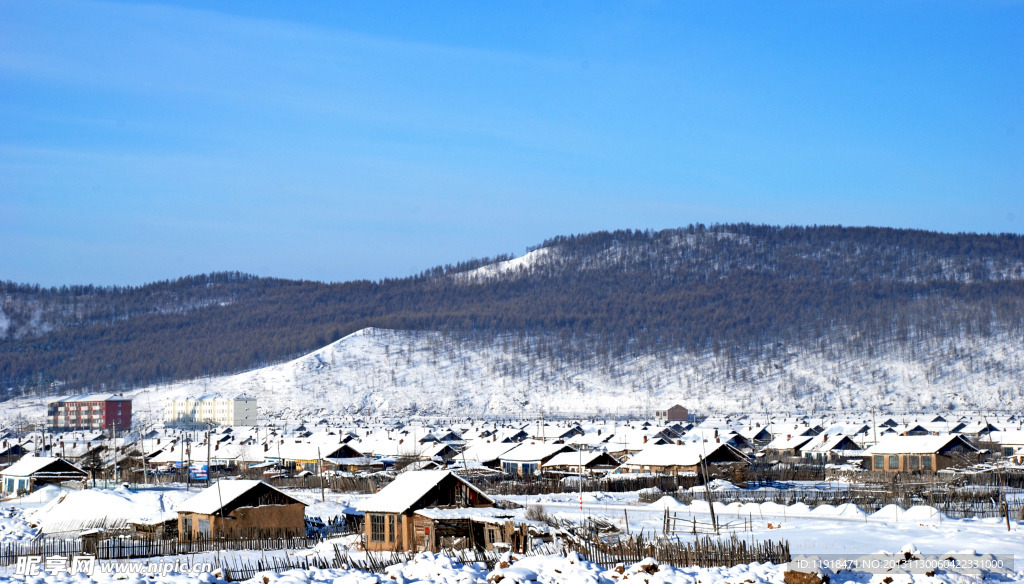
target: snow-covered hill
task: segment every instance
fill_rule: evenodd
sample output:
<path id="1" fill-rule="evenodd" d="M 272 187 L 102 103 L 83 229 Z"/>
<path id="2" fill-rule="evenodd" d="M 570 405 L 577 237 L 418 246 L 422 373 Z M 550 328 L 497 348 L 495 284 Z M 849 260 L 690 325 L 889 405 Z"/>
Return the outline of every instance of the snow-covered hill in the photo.
<path id="1" fill-rule="evenodd" d="M 463 344 L 437 333 L 399 332 L 367 328 L 293 361 L 239 374 L 150 387 L 127 393 L 135 399 L 135 411 L 161 413 L 165 400 L 189 395 L 246 393 L 257 396 L 261 415 L 268 419 L 338 414 L 384 415 L 447 414 L 494 418 L 566 414 L 609 415 L 647 412 L 677 401 L 699 412 L 726 411 L 758 412 L 848 410 L 863 412 L 872 406 L 895 411 L 962 409 L 1019 409 L 1024 402 L 1024 346 L 1019 339 L 1002 337 L 965 344 L 940 344 L 899 349 L 906 354 L 879 351 L 873 356 L 854 357 L 815 350 L 782 351 L 783 359 L 736 363 L 724 357 L 680 353 L 621 360 L 593 360 L 587 365 L 572 365 L 519 338 L 501 338 L 490 344 Z M 22 414 L 42 415 L 42 402 L 37 402 Z"/>

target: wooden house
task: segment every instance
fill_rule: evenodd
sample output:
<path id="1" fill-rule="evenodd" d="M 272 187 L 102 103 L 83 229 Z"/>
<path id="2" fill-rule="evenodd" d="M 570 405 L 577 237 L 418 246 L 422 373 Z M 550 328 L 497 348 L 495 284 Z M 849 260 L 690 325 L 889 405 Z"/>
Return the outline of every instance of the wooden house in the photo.
<path id="1" fill-rule="evenodd" d="M 680 445 L 671 444 L 650 446 L 639 452 L 621 466 L 620 470 L 628 472 L 678 473 L 691 472 L 701 473 L 703 464 L 711 466 L 717 465 L 748 462 L 746 456 L 728 444 L 716 443 L 690 442 Z"/>
<path id="2" fill-rule="evenodd" d="M 588 452 L 561 452 L 542 465 L 543 472 L 554 471 L 573 474 L 591 474 L 610 471 L 620 466 L 620 462 L 608 453 L 592 451 Z"/>
<path id="3" fill-rule="evenodd" d="M 961 435 L 946 434 L 934 436 L 912 436 L 888 435 L 880 439 L 878 443 L 864 451 L 865 459 L 864 467 L 870 470 L 893 473 L 900 472 L 912 472 L 931 473 L 964 462 L 971 462 L 979 452 L 978 448 Z"/>
<path id="4" fill-rule="evenodd" d="M 655 420 L 659 422 L 664 422 L 687 421 L 689 418 L 688 410 L 683 406 L 677 404 L 663 410 L 655 410 Z"/>
<path id="5" fill-rule="evenodd" d="M 794 457 L 799 456 L 800 449 L 810 442 L 816 436 L 812 435 L 793 435 L 789 434 L 776 437 L 765 447 L 765 454 L 778 457 Z"/>
<path id="6" fill-rule="evenodd" d="M 453 537 L 452 529 L 449 525 L 446 533 L 438 533 L 436 518 L 415 514 L 420 510 L 429 508 L 440 509 L 481 508 L 493 507 L 494 501 L 480 490 L 451 471 L 435 470 L 431 471 L 413 471 L 402 473 L 391 483 L 358 505 L 358 509 L 365 513 L 365 538 L 367 551 L 418 551 L 439 549 L 442 537 Z"/>
<path id="7" fill-rule="evenodd" d="M 849 458 L 861 455 L 862 449 L 849 437 L 842 434 L 831 434 L 823 433 L 802 446 L 799 451 L 803 458 L 810 462 L 826 463 L 831 462 L 843 462 Z"/>
<path id="8" fill-rule="evenodd" d="M 48 457 L 26 456 L 17 462 L 0 472 L 0 478 L 3 494 L 7 495 L 32 492 L 38 487 L 45 484 L 78 481 L 86 481 L 88 473 L 60 457 Z"/>
<path id="9" fill-rule="evenodd" d="M 304 503 L 259 480 L 221 480 L 178 506 L 178 538 L 183 541 L 194 539 L 219 538 L 292 537 L 305 535 Z"/>
<path id="10" fill-rule="evenodd" d="M 534 443 L 522 443 L 499 457 L 502 471 L 513 476 L 529 477 L 539 473 L 544 463 L 546 463 L 559 453 L 574 451 L 572 447 L 566 444 Z"/>

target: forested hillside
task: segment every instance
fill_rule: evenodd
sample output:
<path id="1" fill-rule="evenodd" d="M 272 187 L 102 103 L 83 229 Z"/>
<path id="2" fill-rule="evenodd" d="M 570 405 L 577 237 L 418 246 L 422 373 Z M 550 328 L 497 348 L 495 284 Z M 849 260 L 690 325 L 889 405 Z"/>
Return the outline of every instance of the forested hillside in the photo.
<path id="1" fill-rule="evenodd" d="M 971 347 L 984 338 L 1021 339 L 1024 328 L 1024 238 L 1017 235 L 948 234 L 896 229 L 824 227 L 776 227 L 740 224 L 690 227 L 656 232 L 621 231 L 552 238 L 518 259 L 503 257 L 434 268 L 414 277 L 373 282 L 327 283 L 261 278 L 235 273 L 212 274 L 135 287 L 71 286 L 54 290 L 6 282 L 0 291 L 0 385 L 13 395 L 125 388 L 240 371 L 301 355 L 363 328 L 437 332 L 461 343 L 518 343 L 550 362 L 593 366 L 644 356 L 712 353 L 728 375 L 758 375 L 748 364 L 769 362 L 795 347 L 829 356 L 913 352 L 919 347 Z"/>

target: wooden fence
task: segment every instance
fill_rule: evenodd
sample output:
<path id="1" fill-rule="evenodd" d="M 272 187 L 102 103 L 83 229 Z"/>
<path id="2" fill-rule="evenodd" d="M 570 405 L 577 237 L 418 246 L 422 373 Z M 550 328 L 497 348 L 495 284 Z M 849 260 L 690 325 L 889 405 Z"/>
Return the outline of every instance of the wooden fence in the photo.
<path id="1" fill-rule="evenodd" d="M 571 538 L 558 543 L 542 545 L 526 555 L 575 553 L 609 570 L 620 564 L 635 564 L 647 558 L 653 558 L 660 563 L 676 566 L 727 567 L 756 562 L 781 564 L 791 560 L 789 545 L 786 541 L 749 542 L 733 537 L 728 539 L 698 538 L 692 541 L 650 540 L 638 535 L 611 543 Z M 347 551 L 335 546 L 334 558 L 314 557 L 263 558 L 257 561 L 229 560 L 220 566 L 223 571 L 225 580 L 234 581 L 250 580 L 265 571 L 279 572 L 290 569 L 328 568 L 357 570 L 380 574 L 389 566 L 409 561 L 416 554 L 408 552 L 365 553 L 354 559 Z M 472 549 L 444 550 L 440 552 L 463 564 L 483 563 L 489 571 L 494 569 L 501 557 L 498 552 Z"/>
<path id="2" fill-rule="evenodd" d="M 288 538 L 212 539 L 199 539 L 184 541 L 162 539 L 114 538 L 97 542 L 91 545 L 80 539 L 63 539 L 43 538 L 26 542 L 19 542 L 0 545 L 0 567 L 16 563 L 18 557 L 31 556 L 69 556 L 89 554 L 101 560 L 146 558 L 158 556 L 179 555 L 232 550 L 258 550 L 267 551 L 291 549 L 310 549 L 322 540 L 318 538 L 296 537 Z"/>
<path id="3" fill-rule="evenodd" d="M 274 557 L 267 557 L 254 561 L 230 559 L 221 564 L 220 568 L 223 572 L 225 581 L 242 581 L 252 579 L 262 571 L 279 572 L 291 569 L 308 569 L 312 568 L 327 569 L 347 569 L 379 574 L 383 574 L 388 566 L 409 562 L 416 554 L 412 552 L 366 552 L 354 557 L 345 549 L 334 546 L 334 557 L 315 556 L 309 557 L 289 556 L 284 558 Z M 494 568 L 500 559 L 499 552 L 471 549 L 453 550 L 449 549 L 438 552 L 464 564 L 483 563 L 489 571 Z"/>
<path id="4" fill-rule="evenodd" d="M 477 487 L 491 495 L 537 495 L 578 491 L 580 487 L 579 478 L 575 476 L 557 477 L 544 477 L 525 480 L 518 480 L 500 477 L 473 477 L 470 481 Z M 633 476 L 621 477 L 613 474 L 605 477 L 595 478 L 584 477 L 582 483 L 582 491 L 627 492 L 648 489 L 657 489 L 661 491 L 672 491 L 700 484 L 697 476 L 679 476 L 669 475 Z"/>
<path id="5" fill-rule="evenodd" d="M 788 541 L 749 542 L 733 536 L 728 539 L 716 539 L 709 536 L 699 537 L 691 541 L 661 540 L 649 540 L 638 535 L 611 543 L 574 540 L 566 541 L 565 545 L 568 551 L 575 551 L 590 561 L 609 569 L 619 564 L 635 564 L 649 557 L 654 558 L 660 563 L 676 566 L 726 567 L 757 562 L 779 564 L 789 562 L 791 558 Z"/>
<path id="6" fill-rule="evenodd" d="M 893 488 L 889 485 L 865 486 L 845 488 L 830 488 L 798 487 L 766 490 L 762 489 L 751 490 L 743 489 L 713 492 L 712 498 L 715 502 L 724 504 L 739 503 L 775 503 L 781 505 L 805 504 L 812 508 L 822 505 L 833 505 L 854 504 L 866 513 L 873 513 L 888 505 L 896 505 L 905 509 L 917 505 L 932 506 L 949 518 L 982 518 L 1005 517 L 1007 507 L 1012 518 L 1019 518 L 1024 510 L 1024 489 L 986 488 L 946 490 L 922 490 L 906 488 Z M 682 503 L 690 504 L 694 501 L 707 501 L 707 495 L 703 492 L 680 491 L 669 495 Z M 641 493 L 639 503 L 652 502 L 666 495 L 665 493 L 647 494 Z"/>

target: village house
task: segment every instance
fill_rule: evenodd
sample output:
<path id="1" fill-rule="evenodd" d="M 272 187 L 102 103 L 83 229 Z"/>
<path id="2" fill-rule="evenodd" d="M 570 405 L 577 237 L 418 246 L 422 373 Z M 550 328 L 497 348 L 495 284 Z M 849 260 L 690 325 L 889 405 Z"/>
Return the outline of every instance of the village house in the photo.
<path id="1" fill-rule="evenodd" d="M 710 466 L 747 462 L 746 456 L 728 444 L 718 443 L 691 442 L 680 445 L 670 444 L 648 446 L 621 465 L 620 471 L 635 472 L 673 474 L 694 472 L 702 473 L 704 463 Z"/>
<path id="2" fill-rule="evenodd" d="M 840 434 L 830 434 L 824 433 L 815 437 L 800 448 L 799 452 L 805 460 L 820 463 L 826 463 L 843 462 L 852 457 L 861 455 L 862 450 L 850 437 Z"/>
<path id="3" fill-rule="evenodd" d="M 17 462 L 0 472 L 0 481 L 2 481 L 2 491 L 5 496 L 15 494 L 32 492 L 41 485 L 83 481 L 87 479 L 88 473 L 67 461 L 57 457 L 48 457 L 26 456 Z"/>
<path id="4" fill-rule="evenodd" d="M 411 471 L 400 474 L 394 481 L 357 506 L 365 515 L 365 546 L 368 551 L 418 551 L 439 549 L 441 537 L 473 537 L 465 529 L 470 521 L 469 517 L 451 518 L 452 524 L 441 521 L 441 517 L 426 516 L 415 512 L 428 508 L 441 509 L 479 508 L 493 507 L 494 501 L 480 490 L 451 471 L 441 470 L 426 471 Z M 439 521 L 444 524 L 444 529 L 439 534 Z M 481 543 L 487 538 L 481 535 Z"/>
<path id="5" fill-rule="evenodd" d="M 587 451 L 589 452 L 561 452 L 542 465 L 542 469 L 545 473 L 550 471 L 574 474 L 593 474 L 610 472 L 620 466 L 620 462 L 609 454 L 605 452 Z"/>
<path id="6" fill-rule="evenodd" d="M 465 460 L 471 463 L 493 469 L 498 469 L 500 466 L 500 457 L 511 450 L 517 447 L 518 443 L 506 442 L 486 442 L 472 445 L 460 454 L 459 459 L 461 461 Z"/>
<path id="7" fill-rule="evenodd" d="M 265 461 L 275 462 L 281 467 L 292 471 L 299 472 L 304 470 L 314 474 L 319 474 L 323 465 L 327 459 L 350 459 L 364 457 L 361 453 L 348 444 L 334 444 L 324 445 L 305 442 L 292 442 L 286 441 L 277 448 L 269 448 L 264 455 Z"/>
<path id="8" fill-rule="evenodd" d="M 259 480 L 221 480 L 184 502 L 178 508 L 178 536 L 181 541 L 211 538 L 294 537 L 305 535 L 304 503 Z"/>
<path id="9" fill-rule="evenodd" d="M 880 439 L 878 443 L 864 451 L 865 459 L 864 467 L 869 470 L 894 473 L 899 472 L 915 472 L 930 473 L 965 462 L 971 462 L 980 451 L 970 441 L 959 435 L 944 434 L 935 436 L 912 436 L 890 435 Z"/>
<path id="10" fill-rule="evenodd" d="M 538 474 L 544 464 L 561 452 L 575 452 L 571 446 L 565 444 L 531 443 L 521 444 L 505 453 L 499 457 L 502 471 L 513 476 L 529 477 Z"/>
<path id="11" fill-rule="evenodd" d="M 663 410 L 655 410 L 655 420 L 660 423 L 670 422 L 687 421 L 689 418 L 689 414 L 686 408 L 677 404 Z"/>
<path id="12" fill-rule="evenodd" d="M 775 438 L 765 447 L 764 451 L 766 455 L 782 458 L 785 457 L 798 457 L 801 448 L 810 442 L 816 436 L 812 435 L 783 435 Z"/>

